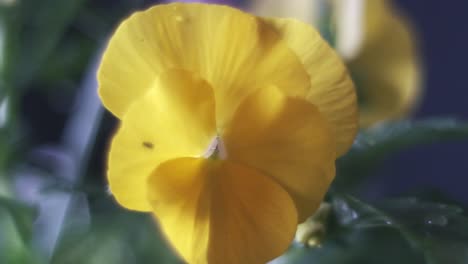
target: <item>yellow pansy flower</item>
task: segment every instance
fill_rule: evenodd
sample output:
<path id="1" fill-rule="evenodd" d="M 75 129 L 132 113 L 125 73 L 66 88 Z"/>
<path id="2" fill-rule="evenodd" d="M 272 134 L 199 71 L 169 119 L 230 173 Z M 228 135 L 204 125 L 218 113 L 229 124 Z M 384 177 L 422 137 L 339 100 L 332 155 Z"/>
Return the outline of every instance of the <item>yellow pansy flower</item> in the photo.
<path id="1" fill-rule="evenodd" d="M 176 3 L 156 6 L 134 14 L 120 25 L 110 40 L 98 72 L 99 94 L 103 103 L 121 122 L 110 148 L 107 174 L 111 192 L 120 205 L 132 210 L 152 212 L 175 250 L 189 263 L 264 263 L 283 253 L 293 239 L 297 224 L 303 221 L 317 209 L 335 174 L 334 160 L 351 146 L 357 129 L 357 112 L 354 88 L 346 70 L 339 58 L 314 29 L 299 21 L 258 18 L 227 6 Z"/>
<path id="2" fill-rule="evenodd" d="M 349 63 L 349 67 L 354 75 L 359 89 L 360 101 L 360 121 L 362 126 L 368 126 L 380 121 L 397 119 L 408 115 L 417 103 L 421 92 L 421 75 L 419 59 L 416 49 L 415 37 L 407 21 L 393 6 L 390 0 L 367 0 L 365 4 L 363 42 L 357 54 Z"/>
<path id="3" fill-rule="evenodd" d="M 397 119 L 408 115 L 417 104 L 421 91 L 421 73 L 414 35 L 409 24 L 393 5 L 391 0 L 292 0 L 288 1 L 278 0 L 251 0 L 251 8 L 254 12 L 262 15 L 295 17 L 313 25 L 323 23 L 326 16 L 332 14 L 336 37 L 336 48 L 339 54 L 344 58 L 355 80 L 359 95 L 360 124 L 364 127 L 374 124 L 380 121 Z"/>

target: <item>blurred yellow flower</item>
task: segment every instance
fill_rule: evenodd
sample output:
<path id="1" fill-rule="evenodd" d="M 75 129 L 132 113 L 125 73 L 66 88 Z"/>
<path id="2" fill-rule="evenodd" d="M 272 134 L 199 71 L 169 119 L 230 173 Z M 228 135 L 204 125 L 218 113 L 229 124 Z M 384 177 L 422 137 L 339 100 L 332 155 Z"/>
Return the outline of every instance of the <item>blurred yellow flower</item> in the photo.
<path id="1" fill-rule="evenodd" d="M 278 0 L 251 0 L 251 8 L 255 13 L 263 15 L 285 17 L 294 17 L 313 25 L 317 25 L 329 21 L 325 18 L 331 14 L 335 24 L 336 42 L 336 49 L 346 61 L 356 83 L 358 94 L 361 126 L 368 126 L 380 121 L 396 119 L 406 116 L 414 108 L 420 95 L 421 81 L 420 67 L 415 46 L 415 38 L 406 20 L 394 8 L 391 0 L 292 0 L 288 1 Z"/>
<path id="2" fill-rule="evenodd" d="M 363 42 L 358 54 L 348 64 L 358 86 L 360 105 L 360 122 L 362 126 L 368 126 L 382 120 L 394 120 L 408 115 L 417 103 L 421 90 L 421 75 L 418 55 L 415 48 L 415 38 L 406 20 L 395 10 L 390 0 L 367 0 L 365 6 L 365 12 Z"/>
<path id="3" fill-rule="evenodd" d="M 297 224 L 303 221 L 317 209 L 335 174 L 334 160 L 351 146 L 357 129 L 356 99 L 353 85 L 341 60 L 311 27 L 297 21 L 258 18 L 226 6 L 176 3 L 156 6 L 146 11 L 136 13 L 122 23 L 112 37 L 104 54 L 98 74 L 100 96 L 104 104 L 121 122 L 110 148 L 108 164 L 108 179 L 111 192 L 122 206 L 137 211 L 153 212 L 167 238 L 181 256 L 190 263 L 263 263 L 283 253 L 293 239 Z"/>

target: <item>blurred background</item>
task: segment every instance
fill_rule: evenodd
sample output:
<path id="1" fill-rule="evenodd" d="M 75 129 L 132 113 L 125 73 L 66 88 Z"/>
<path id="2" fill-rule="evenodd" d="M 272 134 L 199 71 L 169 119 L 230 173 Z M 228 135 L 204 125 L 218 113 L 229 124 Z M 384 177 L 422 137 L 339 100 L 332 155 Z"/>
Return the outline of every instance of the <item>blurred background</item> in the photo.
<path id="1" fill-rule="evenodd" d="M 463 65 L 468 57 L 468 52 L 465 48 L 468 44 L 468 28 L 463 26 L 463 15 L 468 9 L 468 2 L 461 0 L 450 0 L 443 3 L 439 1 L 405 0 L 394 1 L 394 3 L 408 19 L 417 34 L 417 47 L 421 56 L 423 75 L 422 93 L 419 104 L 412 115 L 413 119 L 421 119 L 431 117 L 457 117 L 464 120 L 468 120 L 468 93 L 467 84 L 468 78 Z M 389 159 L 380 170 L 381 178 L 376 179 L 375 186 L 368 194 L 372 197 L 383 195 L 396 195 L 418 191 L 422 192 L 429 189 L 441 192 L 464 205 L 468 205 L 468 195 L 464 186 L 468 186 L 468 141 L 436 143 L 403 151 Z"/>
<path id="2" fill-rule="evenodd" d="M 150 216 L 123 210 L 118 206 L 108 192 L 105 178 L 107 149 L 117 123 L 113 116 L 101 108 L 96 92 L 97 86 L 95 77 L 101 54 L 109 37 L 119 22 L 131 13 L 162 1 L 136 0 L 0 0 L 0 263 L 179 263 L 162 240 Z M 411 61 L 410 73 L 398 73 L 395 82 L 389 81 L 390 85 L 400 85 L 399 81 L 408 79 L 410 84 L 400 83 L 404 89 L 415 89 L 405 109 L 362 124 L 364 128 L 378 126 L 382 121 L 412 118 L 417 120 L 432 117 L 453 117 L 468 121 L 468 74 L 466 64 L 468 60 L 468 28 L 466 24 L 467 0 L 412 0 L 384 1 L 396 15 L 386 21 L 403 20 L 405 29 L 402 38 L 381 33 L 374 38 L 388 40 L 385 44 L 374 45 L 367 24 L 386 16 L 378 8 L 370 13 L 362 2 L 360 11 L 353 11 L 355 7 L 321 3 L 321 8 L 312 10 L 314 1 L 226 1 L 208 1 L 233 5 L 258 14 L 297 17 L 317 26 L 348 63 L 359 90 L 358 94 L 366 99 L 366 87 L 366 80 L 372 81 L 370 85 L 379 85 L 378 81 L 371 78 L 359 78 L 359 72 L 374 63 L 390 60 L 382 54 L 400 54 L 390 46 L 396 44 L 396 50 L 409 48 L 398 66 L 407 59 Z M 375 201 L 391 197 L 418 195 L 452 202 L 468 208 L 468 140 L 420 145 L 400 151 L 382 160 L 381 165 L 352 192 L 362 200 Z M 361 59 L 369 48 L 370 59 Z M 388 73 L 391 66 L 383 65 L 382 70 Z M 369 22 L 366 17 L 375 17 Z"/>

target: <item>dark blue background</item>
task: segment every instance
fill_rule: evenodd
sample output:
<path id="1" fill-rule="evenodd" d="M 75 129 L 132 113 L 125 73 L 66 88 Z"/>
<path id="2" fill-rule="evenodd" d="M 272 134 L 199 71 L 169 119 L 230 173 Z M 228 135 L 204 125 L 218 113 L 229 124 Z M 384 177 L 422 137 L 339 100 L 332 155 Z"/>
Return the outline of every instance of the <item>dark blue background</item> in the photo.
<path id="1" fill-rule="evenodd" d="M 416 119 L 440 116 L 455 116 L 468 122 L 468 0 L 450 0 L 446 1 L 434 0 L 400 0 L 395 2 L 401 9 L 402 13 L 406 14 L 419 34 L 419 46 L 421 50 L 425 76 L 424 94 L 419 107 L 414 115 Z M 442 192 L 453 199 L 468 205 L 468 141 L 458 142 L 436 143 L 431 145 L 416 147 L 402 152 L 386 161 L 384 166 L 379 172 L 379 176 L 372 183 L 367 193 L 368 198 L 378 198 L 433 190 Z"/>

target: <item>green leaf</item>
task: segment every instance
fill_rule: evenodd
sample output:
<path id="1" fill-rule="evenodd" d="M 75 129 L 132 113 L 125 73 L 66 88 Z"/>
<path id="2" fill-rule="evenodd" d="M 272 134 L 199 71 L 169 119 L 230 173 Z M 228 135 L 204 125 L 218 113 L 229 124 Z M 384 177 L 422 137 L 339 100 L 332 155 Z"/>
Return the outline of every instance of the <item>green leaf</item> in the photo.
<path id="1" fill-rule="evenodd" d="M 343 264 L 371 264 L 375 263 L 384 264 L 414 264 L 425 263 L 423 256 L 414 250 L 404 238 L 399 230 L 390 225 L 392 219 L 375 208 L 359 201 L 349 196 L 332 196 L 333 217 L 328 220 L 326 224 L 327 229 L 326 236 L 320 247 L 313 247 L 311 248 L 295 243 L 291 247 L 285 255 L 276 260 L 273 264 L 304 264 L 309 263 L 332 264 L 338 263 Z"/>
<path id="2" fill-rule="evenodd" d="M 392 229 L 384 228 L 376 228 L 372 229 L 341 229 L 328 237 L 320 247 L 310 248 L 297 244 L 292 245 L 286 254 L 275 260 L 271 264 L 308 264 L 312 263 L 323 264 L 397 264 L 421 264 L 425 263 L 423 257 L 419 254 L 415 253 L 398 232 Z"/>
<path id="3" fill-rule="evenodd" d="M 58 248 L 55 253 L 51 262 L 59 264 L 68 263 L 99 264 L 104 263 L 124 264 L 131 263 L 149 263 L 178 264 L 182 263 L 174 254 L 162 237 L 158 229 L 155 221 L 147 214 L 140 214 L 132 212 L 124 212 L 122 208 L 121 210 L 112 212 L 106 212 L 102 214 L 94 214 L 93 225 L 85 232 L 80 234 L 69 230 L 63 235 Z"/>
<path id="4" fill-rule="evenodd" d="M 17 23 L 16 19 L 18 11 L 16 5 L 10 5 L 0 4 L 0 32 L 2 45 L 0 47 L 0 91 L 1 95 L 0 99 L 4 99 L 3 98 L 8 91 L 5 91 L 11 80 L 11 75 L 12 65 L 14 61 L 13 52 L 12 52 L 15 48 L 15 41 L 14 37 L 16 34 L 15 30 L 17 30 Z"/>
<path id="5" fill-rule="evenodd" d="M 439 119 L 431 119 L 420 121 L 403 121 L 387 123 L 383 123 L 362 131 L 358 135 L 349 153 L 337 161 L 337 176 L 334 183 L 334 187 L 341 191 L 353 189 L 366 177 L 367 177 L 384 158 L 393 153 L 403 149 L 419 145 L 456 140 L 468 140 L 468 123 L 448 118 L 441 118 Z"/>
<path id="6" fill-rule="evenodd" d="M 416 264 L 420 263 L 431 264 L 457 264 L 468 263 L 468 218 L 462 215 L 462 210 L 458 207 L 437 203 L 425 202 L 412 198 L 391 200 L 374 206 L 370 205 L 350 196 L 332 194 L 331 201 L 334 216 L 327 221 L 327 236 L 320 247 L 310 248 L 297 243 L 293 244 L 286 254 L 273 262 L 275 264 L 294 264 L 311 263 L 330 264 L 334 263 L 349 264 L 375 263 L 390 264 Z"/>
<path id="7" fill-rule="evenodd" d="M 459 207 L 436 203 L 431 203 L 420 201 L 411 197 L 410 199 L 401 199 L 388 202 L 378 206 L 397 221 L 403 232 L 407 232 L 407 238 L 409 239 L 423 250 L 428 264 L 439 264 L 450 263 L 457 264 L 468 263 L 468 218 L 462 214 L 463 210 Z"/>
<path id="8" fill-rule="evenodd" d="M 13 200 L 11 200 L 0 196 L 0 263 L 22 264 L 25 263 L 38 263 L 38 261 L 30 247 L 32 226 L 34 218 L 34 214 L 33 210 L 26 206 Z"/>
<path id="9" fill-rule="evenodd" d="M 14 200 L 3 197 L 0 197 L 0 209 L 4 212 L 10 215 L 10 216 L 14 222 L 21 237 L 24 241 L 28 241 L 31 239 L 33 222 L 35 218 L 36 212 L 34 209 L 19 202 Z"/>
<path id="10" fill-rule="evenodd" d="M 432 264 L 443 264 L 448 263 L 457 264 L 468 263 L 468 218 L 462 215 L 462 209 L 458 207 L 449 205 L 421 201 L 415 198 L 411 198 L 391 200 L 374 206 L 371 206 L 349 196 L 338 196 L 333 199 L 333 205 L 339 224 L 354 229 L 365 229 L 381 227 L 388 227 L 393 228 L 399 232 L 412 246 L 423 254 L 427 263 Z"/>
<path id="11" fill-rule="evenodd" d="M 55 0 L 46 0 L 44 1 L 18 1 L 20 8 L 19 18 L 22 26 L 20 35 L 17 36 L 18 41 L 17 52 L 17 64 L 15 70 L 16 87 L 23 87 L 34 78 L 34 76 L 48 57 L 53 51 L 82 6 L 85 0 L 71 0 L 67 1 Z"/>

